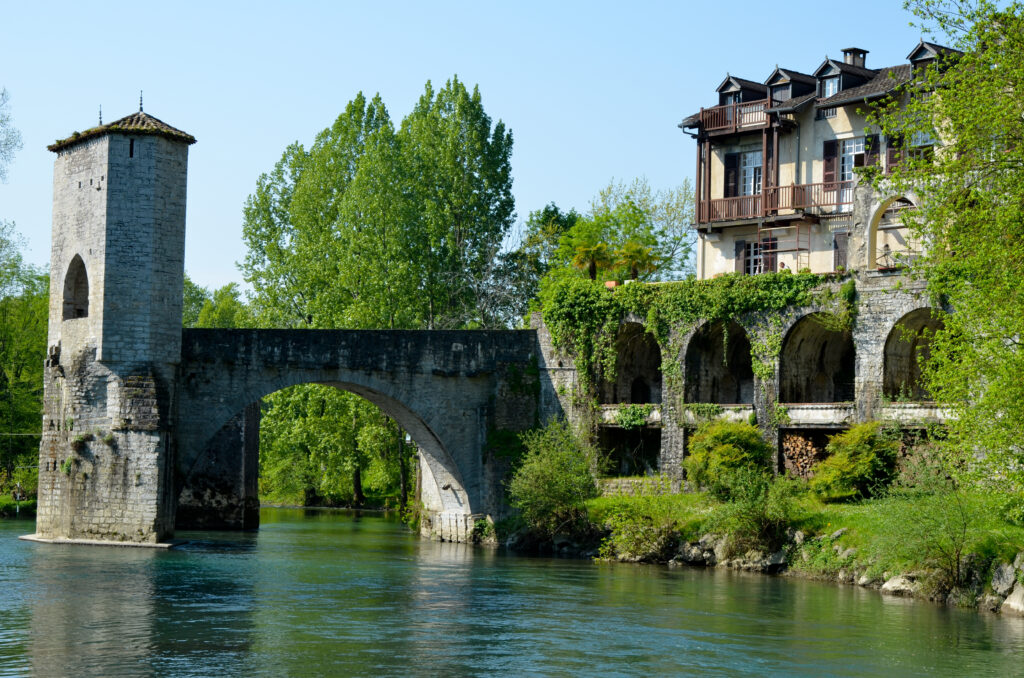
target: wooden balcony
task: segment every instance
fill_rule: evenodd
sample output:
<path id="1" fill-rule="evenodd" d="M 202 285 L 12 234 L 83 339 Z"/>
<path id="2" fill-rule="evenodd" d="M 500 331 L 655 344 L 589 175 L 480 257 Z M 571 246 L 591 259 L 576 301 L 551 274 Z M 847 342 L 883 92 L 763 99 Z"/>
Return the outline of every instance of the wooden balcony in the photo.
<path id="1" fill-rule="evenodd" d="M 853 181 L 793 185 L 778 187 L 765 187 L 760 195 L 732 197 L 702 201 L 699 206 L 698 215 L 698 223 L 706 223 L 772 216 L 794 210 L 802 210 L 820 214 L 839 210 L 844 206 L 852 204 L 853 198 Z"/>
<path id="2" fill-rule="evenodd" d="M 769 119 L 766 110 L 771 104 L 770 100 L 765 99 L 758 101 L 723 105 L 707 109 L 700 109 L 700 124 L 706 132 L 720 134 L 759 129 L 767 126 Z"/>

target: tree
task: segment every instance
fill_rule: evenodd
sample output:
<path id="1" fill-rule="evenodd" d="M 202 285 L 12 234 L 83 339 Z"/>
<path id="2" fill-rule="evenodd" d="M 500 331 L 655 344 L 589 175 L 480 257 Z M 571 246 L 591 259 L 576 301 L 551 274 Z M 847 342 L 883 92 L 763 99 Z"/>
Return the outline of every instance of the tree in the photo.
<path id="1" fill-rule="evenodd" d="M 874 177 L 879 189 L 896 195 L 917 194 L 921 203 L 905 221 L 928 252 L 912 263 L 911 271 L 925 280 L 933 297 L 955 309 L 934 337 L 925 373 L 932 395 L 954 413 L 949 420 L 949 449 L 962 468 L 970 468 L 1021 491 L 1024 486 L 1024 452 L 1019 437 L 1024 428 L 1024 284 L 1024 259 L 1021 255 L 1024 228 L 1024 7 L 1018 2 L 1002 5 L 987 1 L 916 0 L 907 4 L 927 30 L 943 34 L 958 51 L 941 55 L 894 99 L 876 111 L 875 119 L 889 139 L 903 139 L 906 150 L 898 168 L 888 177 Z M 933 154 L 919 144 L 938 143 Z M 974 463 L 979 452 L 983 452 L 984 463 Z"/>
<path id="2" fill-rule="evenodd" d="M 667 280 L 680 278 L 692 271 L 693 233 L 689 227 L 693 220 L 693 194 L 688 182 L 668 191 L 653 191 L 645 179 L 638 179 L 629 184 L 613 181 L 598 193 L 586 215 L 577 219 L 560 236 L 558 245 L 551 258 L 562 266 L 579 268 L 592 280 L 603 278 L 619 280 L 624 279 Z"/>
<path id="3" fill-rule="evenodd" d="M 252 310 L 260 326 L 371 329 L 501 326 L 510 315 L 499 294 L 501 273 L 494 261 L 514 218 L 510 166 L 512 137 L 501 122 L 492 125 L 477 89 L 470 93 L 456 77 L 436 92 L 429 83 L 414 109 L 396 130 L 379 96 L 368 99 L 359 93 L 330 127 L 322 131 L 308 150 L 296 143 L 288 147 L 272 172 L 261 176 L 245 207 L 243 233 L 248 252 L 240 268 L 253 289 Z M 411 455 L 398 426 L 366 402 L 350 395 L 305 385 L 268 397 L 261 438 L 261 463 L 270 487 L 286 488 L 293 479 L 315 497 L 338 496 L 349 487 L 359 498 L 364 477 L 397 479 L 405 494 Z M 369 431 L 389 431 L 384 448 L 372 445 Z M 277 474 L 293 474 L 287 483 Z"/>
<path id="4" fill-rule="evenodd" d="M 241 293 L 237 283 L 230 283 L 215 291 L 209 298 L 205 299 L 196 320 L 195 327 L 206 328 L 242 328 L 255 326 L 250 309 L 241 298 Z"/>
<path id="5" fill-rule="evenodd" d="M 35 492 L 35 475 L 17 467 L 34 466 L 37 458 L 39 439 L 35 436 L 41 429 L 43 365 L 46 353 L 49 280 L 47 276 L 35 267 L 25 264 L 20 253 L 21 241 L 10 222 L 0 221 L 0 491 L 7 491 L 8 483 L 21 482 L 23 489 L 31 493 Z"/>
<path id="6" fill-rule="evenodd" d="M 200 313 L 204 305 L 211 297 L 209 290 L 194 283 L 190 278 L 186 272 L 184 276 L 183 297 L 183 308 L 182 313 L 183 327 L 196 327 L 199 320 Z"/>
<path id="7" fill-rule="evenodd" d="M 21 139 L 20 132 L 14 127 L 9 108 L 9 95 L 6 89 L 0 87 L 0 182 L 6 182 L 7 176 L 7 167 L 13 160 L 14 153 L 21 149 Z"/>

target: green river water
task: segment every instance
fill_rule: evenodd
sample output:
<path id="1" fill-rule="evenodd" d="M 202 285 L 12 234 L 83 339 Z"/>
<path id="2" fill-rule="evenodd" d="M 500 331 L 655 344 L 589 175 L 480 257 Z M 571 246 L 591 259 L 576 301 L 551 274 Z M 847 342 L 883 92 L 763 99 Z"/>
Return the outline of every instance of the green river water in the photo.
<path id="1" fill-rule="evenodd" d="M 0 520 L 0 676 L 257 676 L 368 675 L 456 676 L 471 675 L 878 675 L 1007 676 L 1024 674 L 1024 621 L 881 596 L 874 591 L 785 578 L 724 572 L 519 556 L 479 547 L 422 541 L 390 517 L 344 512 L 264 508 L 259 533 L 181 533 L 187 544 L 171 550 L 55 546 L 19 541 L 16 536 L 34 531 L 31 521 Z"/>

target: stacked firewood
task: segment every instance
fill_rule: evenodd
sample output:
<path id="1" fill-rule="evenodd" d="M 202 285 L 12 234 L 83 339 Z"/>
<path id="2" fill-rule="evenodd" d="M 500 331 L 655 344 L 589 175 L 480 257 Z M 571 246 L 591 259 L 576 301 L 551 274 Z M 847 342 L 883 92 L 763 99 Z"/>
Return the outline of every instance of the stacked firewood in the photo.
<path id="1" fill-rule="evenodd" d="M 816 445 L 812 437 L 800 432 L 782 432 L 782 447 L 784 464 L 787 471 L 796 477 L 808 478 L 812 475 L 811 470 L 816 463 L 825 457 L 824 448 Z"/>

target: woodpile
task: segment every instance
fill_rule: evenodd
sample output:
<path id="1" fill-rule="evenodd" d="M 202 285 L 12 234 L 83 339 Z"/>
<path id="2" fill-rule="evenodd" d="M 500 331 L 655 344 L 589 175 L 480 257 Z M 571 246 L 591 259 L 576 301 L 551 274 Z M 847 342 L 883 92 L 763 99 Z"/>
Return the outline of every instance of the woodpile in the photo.
<path id="1" fill-rule="evenodd" d="M 815 463 L 825 458 L 825 444 L 827 444 L 827 433 L 815 431 L 783 431 L 782 436 L 782 446 L 783 460 L 786 471 L 795 476 L 808 479 L 812 474 L 811 470 Z"/>

